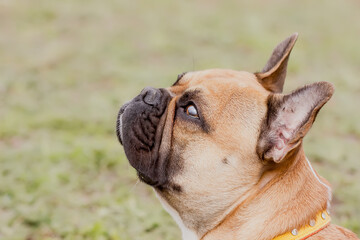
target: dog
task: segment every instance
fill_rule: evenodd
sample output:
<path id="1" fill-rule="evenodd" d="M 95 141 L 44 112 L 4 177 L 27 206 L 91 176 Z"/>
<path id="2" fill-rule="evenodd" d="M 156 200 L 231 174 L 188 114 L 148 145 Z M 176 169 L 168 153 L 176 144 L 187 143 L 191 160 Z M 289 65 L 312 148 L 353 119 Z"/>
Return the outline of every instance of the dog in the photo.
<path id="1" fill-rule="evenodd" d="M 170 213 L 181 229 L 184 240 L 232 240 L 305 239 L 309 240 L 322 239 L 332 240 L 339 239 L 358 239 L 356 235 L 348 230 L 330 223 L 330 212 L 331 190 L 327 181 L 317 174 L 306 157 L 303 149 L 302 140 L 311 127 L 320 109 L 331 97 L 334 91 L 333 84 L 326 82 L 318 82 L 304 86 L 288 94 L 282 94 L 289 56 L 298 36 L 297 32 L 280 43 L 274 50 L 270 58 L 261 72 L 254 73 L 222 69 L 213 69 L 180 74 L 172 87 L 156 89 L 149 87 L 143 89 L 139 95 L 121 107 L 117 119 L 117 136 L 131 165 L 136 169 L 140 180 L 153 187 L 164 208 Z"/>

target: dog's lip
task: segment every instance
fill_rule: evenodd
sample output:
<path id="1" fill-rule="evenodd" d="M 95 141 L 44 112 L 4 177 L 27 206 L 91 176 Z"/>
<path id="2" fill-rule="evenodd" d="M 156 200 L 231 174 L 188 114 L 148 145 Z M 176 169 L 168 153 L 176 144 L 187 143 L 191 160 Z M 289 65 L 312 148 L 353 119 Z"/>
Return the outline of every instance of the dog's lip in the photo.
<path id="1" fill-rule="evenodd" d="M 122 129 L 122 114 L 119 114 L 117 128 L 117 133 L 118 139 L 121 145 L 122 145 L 122 134 L 123 136 Z"/>
<path id="2" fill-rule="evenodd" d="M 123 145 L 123 138 L 122 121 L 122 117 L 128 104 L 127 102 L 126 104 L 125 104 L 121 107 L 118 115 L 117 122 L 116 131 L 118 139 L 121 145 Z"/>

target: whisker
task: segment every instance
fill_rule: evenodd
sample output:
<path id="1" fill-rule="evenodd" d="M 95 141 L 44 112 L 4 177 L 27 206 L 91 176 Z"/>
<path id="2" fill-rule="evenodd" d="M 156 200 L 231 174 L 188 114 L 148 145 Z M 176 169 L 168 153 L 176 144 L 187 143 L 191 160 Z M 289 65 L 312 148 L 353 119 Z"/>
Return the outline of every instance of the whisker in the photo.
<path id="1" fill-rule="evenodd" d="M 136 182 L 131 188 L 130 190 L 131 194 L 135 189 L 138 184 L 139 184 L 140 180 L 138 178 Z"/>

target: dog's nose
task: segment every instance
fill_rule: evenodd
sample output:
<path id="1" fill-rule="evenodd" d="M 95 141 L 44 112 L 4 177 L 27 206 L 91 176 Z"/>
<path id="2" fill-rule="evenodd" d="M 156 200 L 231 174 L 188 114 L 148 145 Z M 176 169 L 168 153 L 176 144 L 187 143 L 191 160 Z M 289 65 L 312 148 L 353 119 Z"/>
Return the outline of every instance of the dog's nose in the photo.
<path id="1" fill-rule="evenodd" d="M 153 106 L 157 105 L 160 103 L 161 99 L 161 91 L 158 89 L 156 89 L 151 87 L 147 87 L 143 89 L 141 93 L 143 101 L 147 104 Z"/>

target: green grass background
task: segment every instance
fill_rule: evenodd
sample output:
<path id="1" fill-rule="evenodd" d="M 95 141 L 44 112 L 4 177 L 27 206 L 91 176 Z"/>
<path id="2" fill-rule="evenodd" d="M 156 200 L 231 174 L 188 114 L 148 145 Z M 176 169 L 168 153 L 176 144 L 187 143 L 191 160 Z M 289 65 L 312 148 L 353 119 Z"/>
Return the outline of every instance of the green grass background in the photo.
<path id="1" fill-rule="evenodd" d="M 114 133 L 117 112 L 122 103 L 134 96 L 145 86 L 165 87 L 175 81 L 178 73 L 209 68 L 228 68 L 252 71 L 261 70 L 275 45 L 295 31 L 301 35 L 290 58 L 288 77 L 285 88 L 287 92 L 301 85 L 317 81 L 329 81 L 335 84 L 336 91 L 334 96 L 321 112 L 311 131 L 305 139 L 305 149 L 316 170 L 330 181 L 334 190 L 333 221 L 360 234 L 360 23 L 360 2 L 356 0 L 324 0 L 222 1 L 206 0 L 194 1 L 64 0 L 60 1 L 40 0 L 23 1 L 17 0 L 0 0 L 0 239 L 64 239 L 171 240 L 180 239 L 180 233 L 172 219 L 165 213 L 149 187 L 137 182 L 136 174 L 129 166 Z"/>

